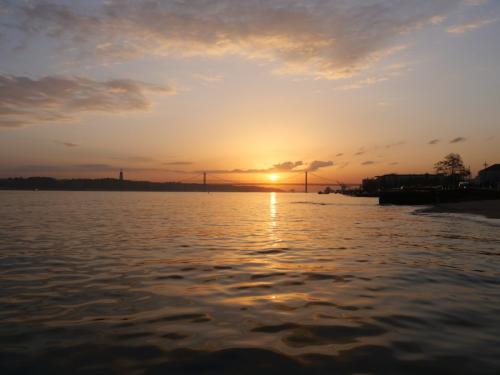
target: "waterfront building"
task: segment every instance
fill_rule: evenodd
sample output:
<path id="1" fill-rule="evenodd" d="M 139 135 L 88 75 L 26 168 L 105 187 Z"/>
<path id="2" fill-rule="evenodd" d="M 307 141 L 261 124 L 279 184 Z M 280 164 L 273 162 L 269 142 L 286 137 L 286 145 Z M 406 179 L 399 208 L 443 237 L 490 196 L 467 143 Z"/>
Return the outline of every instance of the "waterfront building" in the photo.
<path id="1" fill-rule="evenodd" d="M 485 187 L 500 188 L 500 164 L 495 164 L 478 171 L 478 182 L 481 187 Z"/>
<path id="2" fill-rule="evenodd" d="M 399 189 L 403 187 L 422 187 L 443 186 L 446 182 L 446 176 L 443 174 L 395 174 L 393 173 L 366 179 L 363 180 L 362 185 L 363 190 L 367 192 L 374 192 L 387 189 Z"/>

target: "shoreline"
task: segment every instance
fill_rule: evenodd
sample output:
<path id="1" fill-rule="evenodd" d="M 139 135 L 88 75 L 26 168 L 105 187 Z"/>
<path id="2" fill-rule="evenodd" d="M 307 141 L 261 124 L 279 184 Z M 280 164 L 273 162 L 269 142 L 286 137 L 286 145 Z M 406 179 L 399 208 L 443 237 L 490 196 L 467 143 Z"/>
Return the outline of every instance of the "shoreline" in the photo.
<path id="1" fill-rule="evenodd" d="M 439 204 L 416 211 L 423 213 L 445 213 L 468 214 L 478 215 L 493 219 L 500 219 L 500 200 L 483 200 L 479 201 L 467 201 L 455 203 L 447 203 Z"/>

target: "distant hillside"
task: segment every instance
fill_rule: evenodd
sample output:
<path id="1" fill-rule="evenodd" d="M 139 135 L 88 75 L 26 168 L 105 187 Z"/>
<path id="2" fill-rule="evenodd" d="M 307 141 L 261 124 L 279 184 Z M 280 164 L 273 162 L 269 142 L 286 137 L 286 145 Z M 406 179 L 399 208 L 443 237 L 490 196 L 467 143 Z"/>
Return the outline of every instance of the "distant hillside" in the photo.
<path id="1" fill-rule="evenodd" d="M 244 186 L 221 184 L 207 184 L 206 190 L 203 184 L 171 182 L 159 182 L 139 181 L 111 179 L 112 178 L 100 179 L 57 179 L 49 177 L 30 177 L 26 178 L 14 178 L 0 179 L 0 190 L 51 190 L 74 191 L 165 191 L 188 192 L 203 192 L 207 190 L 211 192 L 263 192 L 282 191 L 278 189 L 255 186 Z"/>

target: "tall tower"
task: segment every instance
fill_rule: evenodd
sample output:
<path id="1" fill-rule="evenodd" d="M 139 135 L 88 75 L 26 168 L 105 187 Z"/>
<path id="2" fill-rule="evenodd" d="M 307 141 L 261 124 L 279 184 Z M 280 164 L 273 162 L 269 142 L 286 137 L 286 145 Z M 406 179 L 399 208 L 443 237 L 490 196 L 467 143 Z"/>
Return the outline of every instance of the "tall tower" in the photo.
<path id="1" fill-rule="evenodd" d="M 119 180 L 122 181 L 123 181 L 123 171 L 124 170 L 120 169 L 119 176 Z"/>

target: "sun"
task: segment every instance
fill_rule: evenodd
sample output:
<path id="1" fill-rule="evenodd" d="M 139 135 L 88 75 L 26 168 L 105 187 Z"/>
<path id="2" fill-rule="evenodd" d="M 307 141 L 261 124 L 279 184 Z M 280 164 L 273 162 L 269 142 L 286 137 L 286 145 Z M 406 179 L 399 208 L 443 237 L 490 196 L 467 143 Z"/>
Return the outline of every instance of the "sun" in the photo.
<path id="1" fill-rule="evenodd" d="M 274 182 L 278 180 L 279 176 L 276 174 L 269 174 L 268 177 L 270 181 Z"/>

